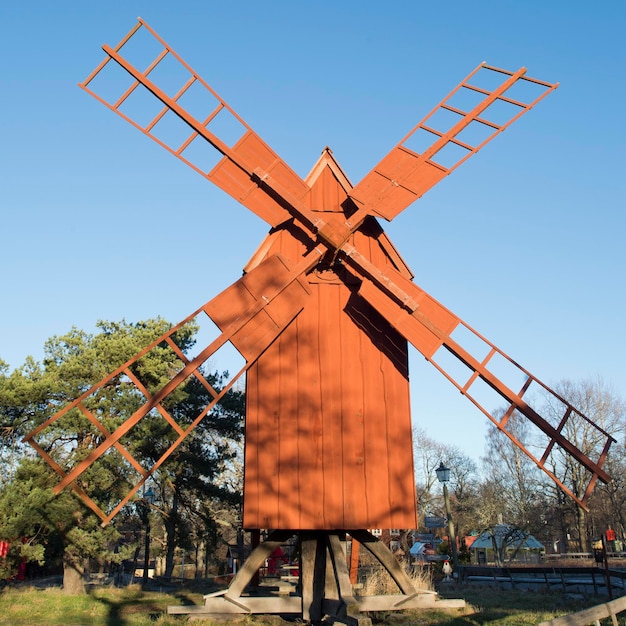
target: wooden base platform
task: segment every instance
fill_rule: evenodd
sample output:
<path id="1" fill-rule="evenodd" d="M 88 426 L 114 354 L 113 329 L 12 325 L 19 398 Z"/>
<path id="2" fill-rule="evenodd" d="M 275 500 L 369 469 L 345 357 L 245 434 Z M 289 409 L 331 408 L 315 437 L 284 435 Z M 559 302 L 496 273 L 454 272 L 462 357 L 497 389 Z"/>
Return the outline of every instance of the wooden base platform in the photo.
<path id="1" fill-rule="evenodd" d="M 387 547 L 366 530 L 336 531 L 295 531 L 275 530 L 254 549 L 232 581 L 228 589 L 205 596 L 205 606 L 170 606 L 167 613 L 174 614 L 226 616 L 237 614 L 296 614 L 308 623 L 329 622 L 342 623 L 352 626 L 369 626 L 371 622 L 364 612 L 436 608 L 464 608 L 464 600 L 441 600 L 434 591 L 415 589 L 409 577 Z M 251 581 L 273 552 L 294 535 L 298 535 L 300 542 L 300 576 L 298 593 L 261 595 L 262 587 L 249 588 Z M 400 593 L 391 595 L 358 596 L 353 593 L 346 557 L 346 533 L 368 550 L 384 567 L 398 586 Z"/>

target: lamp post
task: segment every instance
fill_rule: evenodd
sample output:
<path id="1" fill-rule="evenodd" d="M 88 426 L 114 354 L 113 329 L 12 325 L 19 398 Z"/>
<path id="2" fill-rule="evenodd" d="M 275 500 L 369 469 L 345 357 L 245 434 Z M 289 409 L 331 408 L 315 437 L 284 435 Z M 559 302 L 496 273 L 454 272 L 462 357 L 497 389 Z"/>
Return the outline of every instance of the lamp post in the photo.
<path id="1" fill-rule="evenodd" d="M 451 547 L 453 566 L 456 571 L 457 570 L 458 564 L 458 557 L 454 524 L 451 513 L 447 486 L 450 476 L 450 470 L 440 461 L 440 466 L 435 470 L 436 472 L 438 481 L 443 484 L 443 493 L 448 526 L 450 549 Z"/>
<path id="2" fill-rule="evenodd" d="M 155 500 L 155 494 L 150 486 L 143 494 L 143 506 L 145 529 L 144 562 L 142 581 L 142 586 L 146 587 L 148 579 L 148 573 L 150 557 L 150 530 L 151 532 L 149 514 L 151 505 L 153 505 Z"/>

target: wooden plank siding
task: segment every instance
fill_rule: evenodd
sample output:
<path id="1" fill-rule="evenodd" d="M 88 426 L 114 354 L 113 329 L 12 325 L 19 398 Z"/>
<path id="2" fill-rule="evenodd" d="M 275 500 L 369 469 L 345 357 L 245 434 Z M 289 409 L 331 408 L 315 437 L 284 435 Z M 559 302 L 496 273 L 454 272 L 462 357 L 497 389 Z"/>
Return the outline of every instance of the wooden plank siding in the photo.
<path id="1" fill-rule="evenodd" d="M 250 368 L 247 378 L 247 397 L 244 496 L 244 528 L 298 529 L 414 528 L 416 523 L 407 352 L 407 343 L 380 315 L 357 294 L 358 283 L 346 273 L 340 279 L 334 270 L 320 266 L 308 275 L 310 294 L 303 311 Z M 324 219 L 330 221 L 333 211 L 341 218 L 349 184 L 329 153 L 325 151 L 309 178 L 311 210 L 325 212 Z M 390 265 L 410 276 L 377 223 L 371 218 L 354 235 L 354 244 L 380 268 Z M 297 227 L 290 222 L 272 231 L 246 269 L 251 269 L 272 253 L 295 262 L 305 252 L 305 243 L 297 237 Z"/>

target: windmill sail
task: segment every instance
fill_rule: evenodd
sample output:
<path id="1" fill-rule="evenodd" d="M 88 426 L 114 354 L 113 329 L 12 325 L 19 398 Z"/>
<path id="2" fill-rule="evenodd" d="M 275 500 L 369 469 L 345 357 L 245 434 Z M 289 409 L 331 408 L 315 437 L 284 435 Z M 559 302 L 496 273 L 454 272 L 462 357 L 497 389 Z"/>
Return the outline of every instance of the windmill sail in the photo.
<path id="1" fill-rule="evenodd" d="M 511 72 L 482 63 L 472 72 L 383 158 L 361 181 L 350 194 L 357 205 L 369 213 L 391 220 L 523 115 L 559 86 L 525 76 L 525 68 Z"/>
<path id="2" fill-rule="evenodd" d="M 308 284 L 300 276 L 320 257 L 315 250 L 292 272 L 280 257 L 272 256 L 174 327 L 139 353 L 64 407 L 25 437 L 62 479 L 53 489 L 57 493 L 71 484 L 90 508 L 107 524 L 137 492 L 151 473 L 160 467 L 190 433 L 223 398 L 254 361 L 292 321 L 300 312 L 309 294 Z M 81 482 L 81 477 L 92 465 L 105 461 L 108 454 L 115 454 L 127 468 L 128 494 L 111 510 L 104 511 L 90 493 L 89 487 Z M 92 445 L 89 452 L 76 457 L 69 451 L 64 454 L 65 463 L 57 462 L 46 448 L 46 431 L 56 423 L 63 424 L 63 418 L 70 418 L 71 429 L 77 426 L 91 433 Z M 163 420 L 172 440 L 154 463 L 147 467 L 131 453 L 134 429 L 145 419 Z M 227 341 L 231 341 L 248 361 L 222 390 L 213 389 L 205 377 L 203 367 Z M 200 323 L 207 316 L 222 329 L 212 342 L 191 359 L 180 349 L 177 334 L 186 324 Z M 130 386 L 140 400 L 133 413 L 113 429 L 107 426 L 112 416 L 100 407 L 103 397 L 117 387 L 128 391 Z M 204 388 L 205 404 L 193 415 L 185 415 L 182 423 L 168 409 L 168 399 L 191 380 Z M 150 382 L 142 376 L 142 360 L 150 360 L 153 350 L 161 360 L 168 352 L 172 370 L 169 380 L 151 388 Z"/>
<path id="3" fill-rule="evenodd" d="M 293 217 L 278 200 L 258 187 L 259 177 L 268 176 L 300 202 L 307 196 L 308 188 L 302 180 L 248 125 L 144 20 L 139 19 L 138 24 L 113 48 L 104 44 L 103 49 L 108 56 L 79 86 L 200 174 L 228 193 L 273 227 Z M 146 68 L 141 70 L 134 63 L 138 44 L 150 52 L 139 57 Z"/>
<path id="4" fill-rule="evenodd" d="M 358 293 L 386 319 L 433 365 L 499 429 L 568 495 L 581 506 L 585 508 L 598 479 L 606 483 L 610 478 L 603 468 L 610 446 L 616 439 L 591 420 L 419 287 L 391 268 L 386 269 L 383 275 L 378 268 L 368 268 L 365 260 L 355 251 L 348 258 L 361 275 L 362 282 Z M 549 456 L 556 446 L 584 467 L 588 473 L 587 486 L 583 493 L 575 493 L 550 469 Z M 535 443 L 539 450 L 531 449 L 514 435 L 511 419 L 515 411 L 530 421 L 543 436 Z M 563 433 L 573 424 L 589 428 L 596 434 L 590 438 L 596 441 L 593 460 L 588 451 L 584 452 Z M 543 406 L 552 406 L 550 420 L 543 414 Z M 507 405 L 501 412 L 493 407 L 501 406 L 503 399 Z M 365 267 L 370 273 L 363 273 Z"/>

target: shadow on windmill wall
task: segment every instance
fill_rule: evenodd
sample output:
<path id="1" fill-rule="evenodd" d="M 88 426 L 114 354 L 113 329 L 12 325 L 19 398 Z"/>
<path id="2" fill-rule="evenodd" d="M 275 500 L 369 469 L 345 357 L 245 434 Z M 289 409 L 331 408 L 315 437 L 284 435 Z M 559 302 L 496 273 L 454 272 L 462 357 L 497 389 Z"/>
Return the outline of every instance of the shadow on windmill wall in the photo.
<path id="1" fill-rule="evenodd" d="M 303 311 L 250 369 L 247 379 L 247 401 L 244 526 L 248 528 L 324 528 L 414 527 L 414 494 L 406 344 L 391 327 L 343 284 L 311 281 L 312 295 Z"/>

